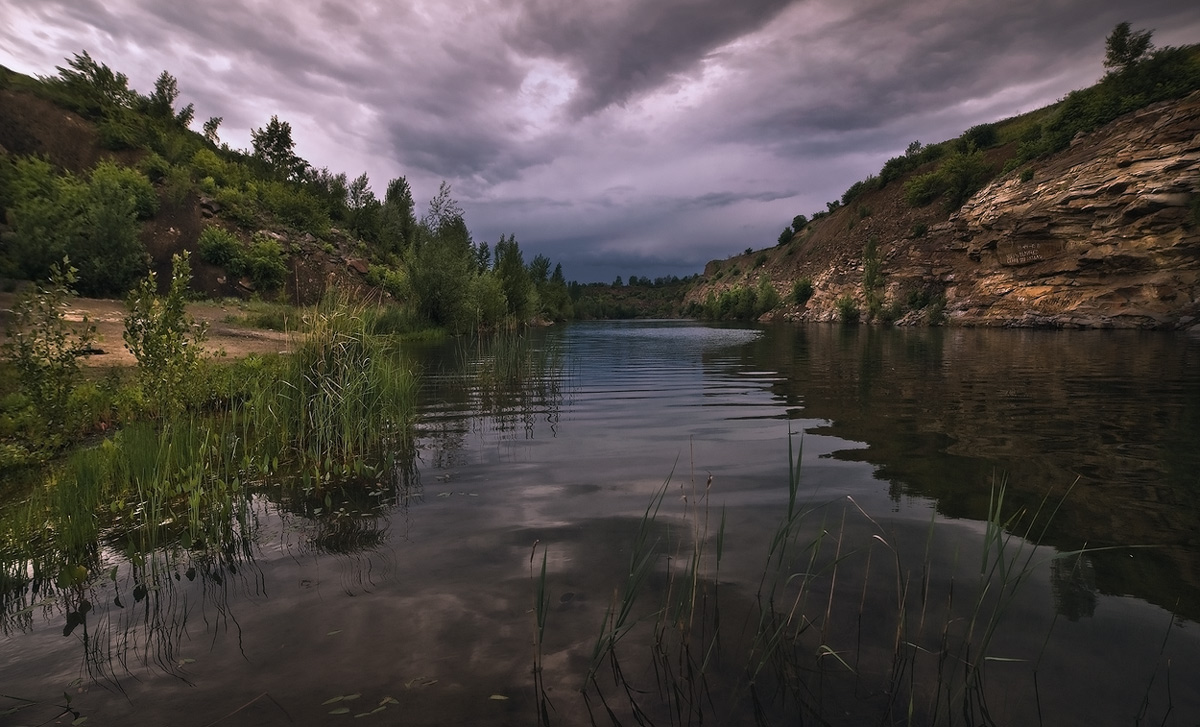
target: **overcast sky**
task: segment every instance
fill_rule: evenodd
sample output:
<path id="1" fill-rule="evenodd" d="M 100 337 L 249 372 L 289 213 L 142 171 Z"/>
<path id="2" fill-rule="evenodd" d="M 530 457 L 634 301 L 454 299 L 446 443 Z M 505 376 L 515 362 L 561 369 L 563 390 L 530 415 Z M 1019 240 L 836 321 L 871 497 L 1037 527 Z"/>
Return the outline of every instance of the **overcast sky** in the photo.
<path id="1" fill-rule="evenodd" d="M 197 128 L 210 116 L 222 116 L 221 138 L 236 148 L 250 148 L 249 132 L 276 114 L 292 125 L 300 157 L 353 178 L 365 170 L 380 198 L 390 178 L 407 176 L 422 211 L 442 180 L 449 182 L 477 242 L 515 233 L 528 260 L 540 252 L 563 264 L 566 277 L 584 282 L 699 272 L 707 260 L 773 244 L 794 215 L 816 212 L 915 140 L 936 143 L 971 127 L 1044 105 L 1101 77 L 1105 37 L 1120 20 L 1154 32 L 1156 46 L 1200 43 L 1200 10 L 1194 0 L 447 0 L 422 1 L 260 0 L 0 0 L 0 64 L 21 72 L 45 76 L 81 50 L 129 77 L 133 88 L 148 94 L 162 69 L 178 78 L 182 103 L 195 103 Z"/>

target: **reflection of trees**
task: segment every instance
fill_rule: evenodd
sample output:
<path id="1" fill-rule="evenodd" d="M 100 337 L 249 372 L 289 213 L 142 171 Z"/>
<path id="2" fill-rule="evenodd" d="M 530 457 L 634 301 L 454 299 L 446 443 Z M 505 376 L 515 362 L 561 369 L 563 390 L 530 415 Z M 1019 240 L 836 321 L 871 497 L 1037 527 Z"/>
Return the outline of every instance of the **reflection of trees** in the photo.
<path id="1" fill-rule="evenodd" d="M 1055 515 L 1045 542 L 1071 550 L 1089 546 L 1159 545 L 1161 549 L 1137 559 L 1142 568 L 1157 571 L 1129 579 L 1115 558 L 1092 560 L 1099 591 L 1126 592 L 1135 583 L 1137 595 L 1195 618 L 1200 611 L 1200 555 L 1193 540 L 1200 523 L 1195 495 L 1200 452 L 1194 445 L 1200 420 L 1200 382 L 1195 375 L 1200 346 L 1170 335 L 1120 331 L 1098 332 L 997 331 L 954 329 L 901 329 L 813 325 L 765 327 L 763 337 L 742 349 L 743 366 L 780 371 L 784 376 L 774 389 L 787 407 L 800 407 L 803 417 L 830 421 L 821 432 L 870 445 L 836 456 L 874 463 L 896 499 L 909 494 L 933 498 L 942 515 L 980 519 L 985 517 L 992 484 L 1006 480 L 1010 504 L 1033 513 L 1048 496 L 1053 503 L 1078 478 L 1078 484 Z M 1178 607 L 1180 589 L 1188 590 Z"/>
<path id="2" fill-rule="evenodd" d="M 430 445 L 430 465 L 439 469 L 454 466 L 464 448 L 466 435 L 473 432 L 493 435 L 500 439 L 534 439 L 539 422 L 548 423 L 551 437 L 556 436 L 569 379 L 566 355 L 559 338 L 539 331 L 521 333 L 507 332 L 462 343 L 442 359 L 442 371 L 425 377 L 423 395 L 424 405 L 418 428 L 419 436 Z"/>

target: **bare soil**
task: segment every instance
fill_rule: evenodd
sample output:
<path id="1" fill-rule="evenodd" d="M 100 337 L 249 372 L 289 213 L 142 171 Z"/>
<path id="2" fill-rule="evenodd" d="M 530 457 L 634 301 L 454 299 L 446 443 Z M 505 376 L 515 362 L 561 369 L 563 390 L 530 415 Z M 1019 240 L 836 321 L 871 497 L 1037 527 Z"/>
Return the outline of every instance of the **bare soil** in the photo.
<path id="1" fill-rule="evenodd" d="M 222 352 L 228 358 L 240 358 L 253 354 L 279 353 L 288 351 L 289 335 L 279 331 L 251 328 L 226 321 L 231 316 L 238 316 L 240 312 L 236 303 L 201 302 L 189 304 L 187 310 L 197 323 L 208 323 L 207 339 L 203 345 L 206 351 L 216 354 Z M 81 358 L 83 365 L 94 368 L 134 366 L 136 362 L 123 341 L 125 309 L 123 302 L 115 300 L 78 298 L 71 301 L 66 314 L 68 321 L 81 322 L 85 315 L 96 328 L 98 338 L 93 347 L 100 352 Z M 13 293 L 0 293 L 0 342 L 7 341 L 7 331 L 12 318 L 12 308 L 18 297 Z"/>

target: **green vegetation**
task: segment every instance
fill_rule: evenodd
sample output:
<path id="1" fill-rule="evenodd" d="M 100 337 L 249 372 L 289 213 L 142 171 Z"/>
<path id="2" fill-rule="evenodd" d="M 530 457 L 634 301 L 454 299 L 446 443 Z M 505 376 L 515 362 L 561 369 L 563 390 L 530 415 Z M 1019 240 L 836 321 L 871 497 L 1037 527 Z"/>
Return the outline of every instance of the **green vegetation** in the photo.
<path id="1" fill-rule="evenodd" d="M 878 250 L 878 240 L 877 236 L 871 236 L 864 247 L 863 256 L 863 269 L 862 288 L 867 307 L 867 313 L 869 320 L 880 316 L 883 301 L 880 289 L 882 285 L 882 263 Z"/>
<path id="2" fill-rule="evenodd" d="M 840 321 L 845 324 L 858 323 L 860 316 L 860 311 L 857 303 L 852 296 L 848 294 L 844 294 L 835 300 L 835 307 Z"/>
<path id="3" fill-rule="evenodd" d="M 539 254 L 527 266 L 514 236 L 502 237 L 493 254 L 487 242 L 473 241 L 460 207 L 445 182 L 418 222 L 411 189 L 403 176 L 389 181 L 382 201 L 375 196 L 366 173 L 349 180 L 345 173 L 314 168 L 297 153 L 291 125 L 277 116 L 251 131 L 252 150 L 236 150 L 219 141 L 220 117 L 209 118 L 200 134 L 189 129 L 196 112 L 191 105 L 176 109 L 180 93 L 177 81 L 165 70 L 146 97 L 128 86 L 128 79 L 84 53 L 70 59 L 54 78 L 30 79 L 6 72 L 5 84 L 52 101 L 94 123 L 101 147 L 129 151 L 140 160 L 134 168 L 106 161 L 89 170 L 62 170 L 45 158 L 0 155 L 0 216 L 7 215 L 12 227 L 0 254 L 0 273 L 37 280 L 46 278 L 52 265 L 67 255 L 78 269 L 77 290 L 86 295 L 124 295 L 146 274 L 150 261 L 141 239 L 141 223 L 156 217 L 160 200 L 179 207 L 201 203 L 217 216 L 195 240 L 180 239 L 180 249 L 195 249 L 203 261 L 225 268 L 232 277 L 249 279 L 255 292 L 314 300 L 316 295 L 287 289 L 301 284 L 290 276 L 293 256 L 314 249 L 367 259 L 367 283 L 378 287 L 423 324 L 457 333 L 525 324 L 533 319 L 564 320 L 576 316 L 562 268 Z"/>
<path id="4" fill-rule="evenodd" d="M 781 297 L 765 275 L 760 277 L 757 286 L 751 287 L 738 285 L 722 291 L 719 295 L 711 291 L 702 304 L 691 303 L 686 312 L 689 317 L 695 317 L 707 320 L 756 320 L 765 313 L 778 307 L 781 302 Z"/>
<path id="5" fill-rule="evenodd" d="M 791 300 L 794 304 L 804 306 L 811 297 L 814 291 L 813 280 L 808 277 L 804 277 L 794 282 L 792 291 Z"/>
<path id="6" fill-rule="evenodd" d="M 12 324 L 7 333 L 9 340 L 4 347 L 5 357 L 16 371 L 17 399 L 6 402 L 5 429 L 10 441 L 5 442 L 0 467 L 23 464 L 33 457 L 52 453 L 68 443 L 77 432 L 70 415 L 72 395 L 80 381 L 79 357 L 89 348 L 94 336 L 94 328 L 86 318 L 76 327 L 66 322 L 65 309 L 68 300 L 74 296 L 75 269 L 65 259 L 62 266 L 52 266 L 50 282 L 20 299 L 14 308 Z M 23 437 L 16 434 L 23 430 Z"/>
<path id="7" fill-rule="evenodd" d="M 137 171 L 108 161 L 99 163 L 85 178 L 57 171 L 45 160 L 34 157 L 21 157 L 14 160 L 4 159 L 2 206 L 7 209 L 12 231 L 3 268 L 33 280 L 47 279 L 54 264 L 69 256 L 78 270 L 76 288 L 81 293 L 94 296 L 122 292 L 147 271 L 148 257 L 138 235 L 140 221 L 154 215 L 158 202 L 150 182 Z"/>
<path id="8" fill-rule="evenodd" d="M 174 257 L 170 286 L 166 297 L 158 298 L 156 274 L 152 272 L 131 292 L 126 301 L 128 312 L 125 322 L 124 341 L 137 360 L 138 382 L 147 403 L 149 415 L 160 418 L 178 416 L 203 394 L 194 387 L 198 381 L 202 359 L 201 345 L 205 338 L 206 327 L 197 324 L 185 311 L 187 289 L 191 276 L 187 254 Z"/>

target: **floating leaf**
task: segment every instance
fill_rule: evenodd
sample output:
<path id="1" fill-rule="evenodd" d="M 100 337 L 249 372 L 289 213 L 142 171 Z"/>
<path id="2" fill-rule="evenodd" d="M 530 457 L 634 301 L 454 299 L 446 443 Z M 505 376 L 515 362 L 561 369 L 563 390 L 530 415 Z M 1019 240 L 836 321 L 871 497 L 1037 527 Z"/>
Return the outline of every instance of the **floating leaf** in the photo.
<path id="1" fill-rule="evenodd" d="M 447 492 L 442 492 L 438 493 L 437 497 L 442 498 L 446 498 L 451 496 L 453 492 L 445 491 Z"/>
<path id="2" fill-rule="evenodd" d="M 336 630 L 332 630 L 327 632 L 327 636 L 335 635 L 342 632 L 342 629 L 338 629 Z"/>
<path id="3" fill-rule="evenodd" d="M 332 704 L 342 701 L 344 697 L 340 695 L 331 698 L 322 703 L 322 706 L 326 706 Z"/>
<path id="4" fill-rule="evenodd" d="M 346 701 L 356 700 L 362 696 L 361 693 L 355 693 L 353 694 L 347 695 L 343 698 Z"/>
<path id="5" fill-rule="evenodd" d="M 81 716 L 72 721 L 71 725 L 80 725 L 84 723 L 89 718 L 85 716 Z"/>
<path id="6" fill-rule="evenodd" d="M 346 707 L 340 707 L 330 711 L 329 714 L 333 715 L 342 714 L 350 714 L 350 709 Z"/>
<path id="7" fill-rule="evenodd" d="M 185 665 L 195 663 L 195 659 L 189 658 L 183 658 L 178 661 L 177 665 L 181 667 Z"/>
<path id="8" fill-rule="evenodd" d="M 385 696 L 380 702 L 380 706 L 391 704 L 399 704 L 398 700 L 394 698 L 389 696 Z"/>
<path id="9" fill-rule="evenodd" d="M 509 700 L 509 697 L 499 694 L 492 694 L 489 698 L 490 700 L 505 701 Z"/>

